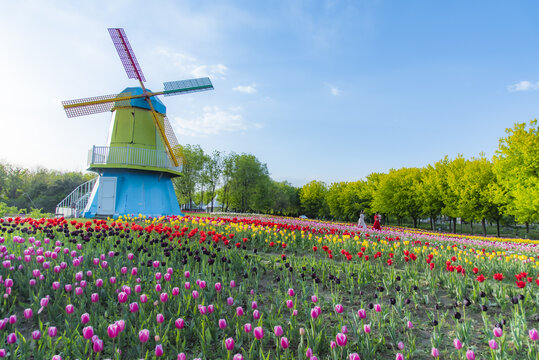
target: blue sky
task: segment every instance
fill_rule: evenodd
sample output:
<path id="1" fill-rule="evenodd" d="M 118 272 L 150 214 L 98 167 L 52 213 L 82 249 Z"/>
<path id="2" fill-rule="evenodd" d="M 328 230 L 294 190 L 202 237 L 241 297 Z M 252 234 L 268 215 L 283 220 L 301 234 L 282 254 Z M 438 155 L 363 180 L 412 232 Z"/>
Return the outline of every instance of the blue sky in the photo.
<path id="1" fill-rule="evenodd" d="M 493 155 L 506 128 L 537 117 L 539 109 L 539 24 L 536 20 L 539 3 L 530 1 L 259 1 L 20 1 L 3 2 L 0 17 L 0 30 L 3 35 L 0 62 L 2 116 L 0 122 L 0 160 L 21 166 L 84 171 L 88 149 L 93 145 L 105 145 L 110 118 L 110 113 L 67 119 L 59 101 L 115 93 L 137 83 L 127 77 L 108 34 L 107 27 L 124 27 L 151 90 L 162 90 L 162 82 L 207 76 L 214 82 L 215 91 L 164 98 L 167 112 L 181 144 L 199 144 L 208 154 L 215 150 L 252 154 L 267 165 L 273 179 L 299 186 L 316 179 L 327 183 L 358 180 L 373 172 L 386 172 L 392 168 L 427 166 L 445 157 Z"/>

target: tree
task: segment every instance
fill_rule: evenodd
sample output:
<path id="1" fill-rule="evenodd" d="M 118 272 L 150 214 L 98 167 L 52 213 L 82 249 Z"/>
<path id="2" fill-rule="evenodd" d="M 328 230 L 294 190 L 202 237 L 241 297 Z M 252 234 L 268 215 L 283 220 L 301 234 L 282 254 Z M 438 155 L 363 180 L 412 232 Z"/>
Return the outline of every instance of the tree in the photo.
<path id="1" fill-rule="evenodd" d="M 269 182 L 269 175 L 266 164 L 262 164 L 254 155 L 246 154 L 242 154 L 234 157 L 234 161 L 232 169 L 231 176 L 229 183 L 229 197 L 231 206 L 241 212 L 245 212 L 249 210 L 260 210 L 267 207 L 266 201 L 267 189 Z"/>
<path id="2" fill-rule="evenodd" d="M 288 216 L 295 216 L 299 215 L 300 206 L 299 199 L 299 189 L 293 186 L 286 181 L 281 182 L 271 181 L 269 189 L 269 197 L 272 201 L 271 208 L 271 213 Z"/>
<path id="3" fill-rule="evenodd" d="M 179 194 L 180 203 L 187 204 L 189 208 L 192 206 L 194 194 L 197 187 L 200 183 L 201 174 L 206 158 L 204 153 L 199 145 L 187 145 L 183 146 L 179 145 L 175 151 L 176 154 L 183 157 L 183 166 L 182 175 L 173 179 L 173 183 Z"/>
<path id="4" fill-rule="evenodd" d="M 421 212 L 429 216 L 431 224 L 431 229 L 435 230 L 436 219 L 439 217 L 444 206 L 442 192 L 444 180 L 439 171 L 435 166 L 430 165 L 420 170 L 421 181 L 418 185 L 417 191 L 421 204 Z"/>
<path id="5" fill-rule="evenodd" d="M 329 209 L 326 200 L 326 195 L 328 191 L 326 184 L 320 181 L 313 180 L 307 184 L 302 187 L 299 194 L 301 207 L 304 212 L 308 217 L 317 218 L 325 218 L 329 213 Z"/>
<path id="6" fill-rule="evenodd" d="M 439 173 L 438 175 L 445 178 L 445 180 L 440 181 L 444 206 L 441 213 L 453 219 L 453 232 L 456 232 L 456 219 L 462 215 L 460 212 L 458 192 L 461 187 L 462 189 L 461 179 L 464 171 L 465 159 L 459 154 L 454 160 L 450 161 L 446 157 L 435 165 Z"/>
<path id="7" fill-rule="evenodd" d="M 462 218 L 470 221 L 472 234 L 473 232 L 473 220 L 481 220 L 483 229 L 483 234 L 486 235 L 486 226 L 485 219 L 493 214 L 496 208 L 495 203 L 491 200 L 489 187 L 494 181 L 494 175 L 492 169 L 492 163 L 487 160 L 482 154 L 481 157 L 465 161 L 462 173 L 459 180 L 458 187 L 453 189 L 459 196 L 458 211 Z"/>
<path id="8" fill-rule="evenodd" d="M 222 153 L 216 150 L 212 154 L 212 155 L 207 157 L 202 172 L 202 178 L 204 179 L 204 183 L 208 186 L 207 190 L 208 194 L 207 195 L 211 202 L 211 212 L 213 212 L 214 205 L 214 201 L 216 196 L 216 188 L 220 180 L 223 170 L 223 158 Z"/>
<path id="9" fill-rule="evenodd" d="M 508 197 L 504 210 L 507 214 L 515 216 L 515 221 L 526 224 L 526 231 L 528 232 L 530 222 L 539 220 L 539 128 L 536 118 L 528 123 L 517 123 L 512 128 L 506 129 L 507 136 L 500 139 L 499 146 L 493 159 L 494 171 L 502 192 Z"/>

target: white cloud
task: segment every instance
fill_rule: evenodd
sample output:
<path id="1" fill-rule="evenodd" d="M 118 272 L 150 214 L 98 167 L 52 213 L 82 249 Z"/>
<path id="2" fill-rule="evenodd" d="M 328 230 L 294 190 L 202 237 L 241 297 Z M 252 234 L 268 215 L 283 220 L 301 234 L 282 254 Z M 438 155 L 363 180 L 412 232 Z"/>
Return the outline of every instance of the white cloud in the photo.
<path id="1" fill-rule="evenodd" d="M 250 94 L 255 93 L 257 92 L 256 85 L 255 83 L 250 84 L 252 85 L 242 86 L 240 85 L 233 88 L 234 91 L 236 91 Z"/>
<path id="2" fill-rule="evenodd" d="M 177 133 L 181 135 L 196 137 L 205 137 L 209 135 L 216 135 L 225 132 L 232 132 L 243 131 L 253 127 L 258 129 L 262 126 L 259 124 L 251 124 L 244 120 L 242 115 L 239 112 L 242 108 L 231 108 L 227 111 L 215 106 L 207 106 L 203 108 L 203 112 L 201 116 L 191 119 L 176 117 L 174 120 L 174 127 Z"/>
<path id="3" fill-rule="evenodd" d="M 329 88 L 329 89 L 332 95 L 335 96 L 339 96 L 341 92 L 341 90 L 335 86 L 327 83 L 324 84 Z"/>
<path id="4" fill-rule="evenodd" d="M 225 65 L 219 63 L 217 64 L 202 64 L 197 58 L 192 55 L 169 51 L 167 48 L 159 47 L 154 50 L 157 54 L 167 59 L 171 64 L 177 68 L 183 73 L 197 78 L 202 77 L 210 77 L 216 79 L 223 79 L 225 76 L 228 69 Z"/>
<path id="5" fill-rule="evenodd" d="M 512 92 L 523 91 L 535 90 L 539 90 L 539 82 L 535 83 L 531 83 L 530 81 L 519 81 L 521 82 L 508 86 L 508 91 Z"/>

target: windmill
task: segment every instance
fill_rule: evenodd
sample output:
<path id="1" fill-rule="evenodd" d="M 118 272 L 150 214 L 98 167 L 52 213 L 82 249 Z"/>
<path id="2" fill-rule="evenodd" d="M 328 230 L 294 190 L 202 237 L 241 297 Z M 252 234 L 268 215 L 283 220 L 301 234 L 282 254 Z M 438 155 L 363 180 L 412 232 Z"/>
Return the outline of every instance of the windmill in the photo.
<path id="1" fill-rule="evenodd" d="M 163 91 L 153 92 L 144 86 L 145 78 L 123 29 L 119 28 L 109 28 L 108 30 L 128 77 L 139 81 L 140 87 L 129 87 L 117 94 L 65 101 L 62 104 L 68 117 L 73 117 L 111 111 L 113 112 L 108 138 L 108 146 L 94 146 L 90 149 L 88 159 L 89 170 L 100 174 L 88 197 L 82 216 L 87 217 L 115 217 L 127 214 L 156 216 L 181 214 L 171 179 L 181 175 L 182 159 L 178 157 L 178 142 L 166 114 L 166 108 L 157 95 L 169 96 L 208 90 L 212 90 L 213 86 L 209 78 L 165 82 Z"/>

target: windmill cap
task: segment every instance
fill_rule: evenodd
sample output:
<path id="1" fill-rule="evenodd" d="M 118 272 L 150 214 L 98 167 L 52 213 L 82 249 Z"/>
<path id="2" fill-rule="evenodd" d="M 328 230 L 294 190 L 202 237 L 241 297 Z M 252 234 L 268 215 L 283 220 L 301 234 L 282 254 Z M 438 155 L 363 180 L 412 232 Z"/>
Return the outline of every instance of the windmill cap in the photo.
<path id="1" fill-rule="evenodd" d="M 164 115 L 166 114 L 166 107 L 157 96 L 152 96 L 151 101 L 155 111 Z M 144 98 L 137 98 L 129 100 L 129 106 L 151 110 L 150 106 Z M 128 87 L 121 92 L 124 93 L 129 93 L 132 95 L 140 95 L 144 93 L 141 87 Z M 147 89 L 148 92 L 151 92 L 151 89 Z"/>

